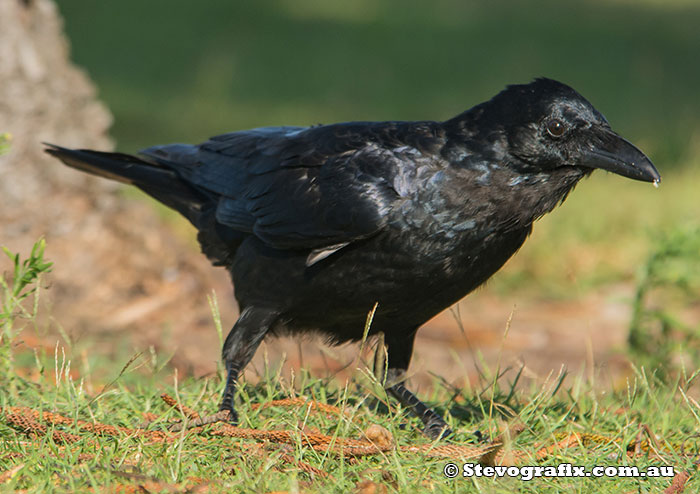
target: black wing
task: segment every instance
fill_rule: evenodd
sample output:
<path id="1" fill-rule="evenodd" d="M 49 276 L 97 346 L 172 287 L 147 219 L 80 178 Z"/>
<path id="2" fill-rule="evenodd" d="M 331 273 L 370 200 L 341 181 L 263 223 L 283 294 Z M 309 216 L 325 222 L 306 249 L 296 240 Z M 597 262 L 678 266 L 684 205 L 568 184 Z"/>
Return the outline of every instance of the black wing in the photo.
<path id="1" fill-rule="evenodd" d="M 176 171 L 185 180 L 197 188 L 217 197 L 216 221 L 234 230 L 253 234 L 272 247 L 282 249 L 313 249 L 329 254 L 353 241 L 371 236 L 386 225 L 388 213 L 399 196 L 393 186 L 394 177 L 401 166 L 401 153 L 394 152 L 404 144 L 394 131 L 400 123 L 355 123 L 313 127 L 271 127 L 231 133 L 215 137 L 198 146 L 179 144 L 151 147 L 141 153 Z"/>

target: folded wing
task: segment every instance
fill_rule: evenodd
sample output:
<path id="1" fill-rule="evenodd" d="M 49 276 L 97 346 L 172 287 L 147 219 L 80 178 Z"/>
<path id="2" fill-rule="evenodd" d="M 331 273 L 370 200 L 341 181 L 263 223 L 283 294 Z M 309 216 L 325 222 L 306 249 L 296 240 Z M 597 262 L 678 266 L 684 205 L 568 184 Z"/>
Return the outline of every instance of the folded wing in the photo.
<path id="1" fill-rule="evenodd" d="M 140 153 L 176 172 L 183 179 L 216 200 L 215 216 L 217 223 L 238 232 L 253 234 L 272 247 L 280 249 L 310 249 L 315 250 L 313 262 L 320 260 L 353 241 L 371 236 L 386 225 L 388 213 L 399 196 L 391 185 L 396 156 L 373 135 L 372 126 L 377 124 L 358 123 L 318 127 L 271 127 L 231 133 L 215 137 L 198 146 L 178 144 L 152 147 Z"/>

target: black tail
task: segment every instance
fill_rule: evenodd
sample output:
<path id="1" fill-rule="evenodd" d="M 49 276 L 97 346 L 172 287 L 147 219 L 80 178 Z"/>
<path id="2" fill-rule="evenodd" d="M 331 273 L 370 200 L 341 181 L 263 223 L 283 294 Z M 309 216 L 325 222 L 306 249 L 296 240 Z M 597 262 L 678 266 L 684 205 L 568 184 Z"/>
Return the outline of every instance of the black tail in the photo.
<path id="1" fill-rule="evenodd" d="M 102 177 L 133 185 L 137 187 L 164 204 L 174 209 L 190 220 L 198 228 L 202 211 L 212 201 L 205 193 L 197 189 L 183 179 L 173 170 L 156 163 L 144 160 L 133 155 L 78 149 L 70 149 L 50 144 L 46 144 L 45 152 L 59 159 L 68 166 Z"/>

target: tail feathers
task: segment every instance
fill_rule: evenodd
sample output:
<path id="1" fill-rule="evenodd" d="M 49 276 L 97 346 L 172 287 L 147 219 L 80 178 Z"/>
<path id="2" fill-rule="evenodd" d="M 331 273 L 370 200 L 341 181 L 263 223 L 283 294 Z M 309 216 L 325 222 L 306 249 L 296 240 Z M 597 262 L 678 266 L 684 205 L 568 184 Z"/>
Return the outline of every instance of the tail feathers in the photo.
<path id="1" fill-rule="evenodd" d="M 70 149 L 50 144 L 46 144 L 45 152 L 59 159 L 68 166 L 99 176 L 124 183 L 137 185 L 139 181 L 149 180 L 149 175 L 153 175 L 152 168 L 157 168 L 154 164 L 146 162 L 135 156 L 119 153 L 103 152 L 81 149 Z M 155 176 L 161 176 L 166 169 L 161 168 L 156 171 Z"/>
<path id="2" fill-rule="evenodd" d="M 198 226 L 202 209 L 211 199 L 204 193 L 191 185 L 180 177 L 172 170 L 153 162 L 147 161 L 135 156 L 121 153 L 102 152 L 82 149 L 70 149 L 50 144 L 46 144 L 45 152 L 59 159 L 67 165 L 85 172 L 109 179 L 136 186 L 159 201 L 176 210 L 191 221 L 194 225 Z"/>

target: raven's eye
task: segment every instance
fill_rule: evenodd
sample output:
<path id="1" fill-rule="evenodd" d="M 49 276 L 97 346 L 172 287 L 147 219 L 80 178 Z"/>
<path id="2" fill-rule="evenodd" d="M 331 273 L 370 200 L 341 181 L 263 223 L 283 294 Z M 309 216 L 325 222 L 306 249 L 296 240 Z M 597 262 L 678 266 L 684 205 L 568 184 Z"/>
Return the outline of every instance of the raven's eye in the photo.
<path id="1" fill-rule="evenodd" d="M 561 137 L 564 133 L 566 129 L 565 125 L 559 120 L 554 119 L 547 122 L 546 127 L 548 133 L 553 137 Z"/>

